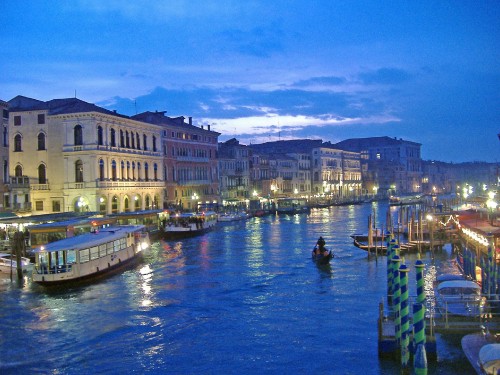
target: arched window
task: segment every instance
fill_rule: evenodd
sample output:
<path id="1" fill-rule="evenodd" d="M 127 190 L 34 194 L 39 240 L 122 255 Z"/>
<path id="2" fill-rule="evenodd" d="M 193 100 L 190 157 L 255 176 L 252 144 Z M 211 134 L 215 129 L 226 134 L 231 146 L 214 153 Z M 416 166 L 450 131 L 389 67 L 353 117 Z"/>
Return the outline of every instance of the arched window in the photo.
<path id="1" fill-rule="evenodd" d="M 8 132 L 7 127 L 4 127 L 3 130 L 3 146 L 7 147 L 8 145 Z"/>
<path id="2" fill-rule="evenodd" d="M 149 181 L 149 166 L 147 162 L 144 164 L 145 176 L 145 181 Z"/>
<path id="3" fill-rule="evenodd" d="M 124 134 L 123 130 L 120 130 L 120 147 L 125 147 Z"/>
<path id="4" fill-rule="evenodd" d="M 23 173 L 23 171 L 22 166 L 18 165 L 15 168 L 15 177 L 22 177 Z"/>
<path id="5" fill-rule="evenodd" d="M 118 198 L 116 195 L 112 197 L 112 213 L 117 213 L 118 211 Z"/>
<path id="6" fill-rule="evenodd" d="M 129 134 L 131 135 L 131 148 L 134 149 L 135 149 L 135 140 L 134 133 Z"/>
<path id="7" fill-rule="evenodd" d="M 136 139 L 137 149 L 138 149 L 142 148 L 140 146 L 140 138 L 138 133 L 136 133 Z"/>
<path id="8" fill-rule="evenodd" d="M 100 181 L 104 181 L 105 176 L 104 172 L 104 163 L 103 159 L 100 159 L 99 162 L 99 179 Z"/>
<path id="9" fill-rule="evenodd" d="M 148 149 L 147 144 L 147 135 L 145 134 L 143 134 L 143 150 L 147 150 Z"/>
<path id="10" fill-rule="evenodd" d="M 156 140 L 156 136 L 153 136 L 152 139 L 152 147 L 154 152 L 158 151 L 157 150 Z"/>
<path id="11" fill-rule="evenodd" d="M 112 147 L 116 147 L 116 133 L 114 129 L 112 128 L 111 127 L 110 134 L 110 146 Z"/>
<path id="12" fill-rule="evenodd" d="M 154 165 L 154 181 L 158 181 L 158 167 L 156 163 Z"/>
<path id="13" fill-rule="evenodd" d="M 125 178 L 125 165 L 124 161 L 121 161 L 121 180 L 124 180 Z"/>
<path id="14" fill-rule="evenodd" d="M 126 131 L 126 147 L 129 148 L 130 148 L 130 144 L 129 133 L 130 132 Z"/>
<path id="15" fill-rule="evenodd" d="M 141 164 L 139 161 L 137 164 L 137 176 L 138 180 L 141 180 Z"/>
<path id="16" fill-rule="evenodd" d="M 145 199 L 145 209 L 151 209 L 150 205 L 151 205 L 150 201 L 150 197 L 148 194 Z"/>
<path id="17" fill-rule="evenodd" d="M 46 150 L 45 139 L 46 138 L 44 133 L 42 132 L 38 134 L 38 150 Z"/>
<path id="18" fill-rule="evenodd" d="M 75 164 L 75 182 L 80 183 L 84 181 L 83 178 L 83 163 L 81 160 L 77 160 Z"/>
<path id="19" fill-rule="evenodd" d="M 129 181 L 131 179 L 130 174 L 130 163 L 131 162 L 127 161 L 126 166 L 126 176 Z"/>
<path id="20" fill-rule="evenodd" d="M 135 162 L 132 162 L 132 180 L 134 180 L 135 182 L 136 177 L 135 166 Z"/>
<path id="21" fill-rule="evenodd" d="M 106 213 L 107 209 L 106 205 L 106 201 L 105 197 L 102 197 L 102 195 L 99 199 L 99 211 L 104 214 Z"/>
<path id="22" fill-rule="evenodd" d="M 82 126 L 80 125 L 76 125 L 74 128 L 74 146 L 83 145 L 83 133 Z"/>
<path id="23" fill-rule="evenodd" d="M 40 164 L 38 168 L 38 183 L 41 184 L 45 184 L 47 183 L 46 176 L 46 167 L 44 164 Z"/>
<path id="24" fill-rule="evenodd" d="M 125 212 L 129 212 L 130 211 L 129 198 L 126 196 L 124 199 L 124 210 Z"/>
<path id="25" fill-rule="evenodd" d="M 104 144 L 103 141 L 103 130 L 102 126 L 98 126 L 97 131 L 97 141 L 98 145 L 102 146 Z"/>
<path id="26" fill-rule="evenodd" d="M 111 164 L 112 164 L 112 169 L 111 173 L 112 175 L 111 177 L 113 181 L 116 181 L 117 179 L 117 167 L 116 162 L 114 159 Z"/>
<path id="27" fill-rule="evenodd" d="M 8 182 L 9 169 L 8 165 L 8 161 L 6 160 L 4 160 L 3 165 L 3 182 L 6 183 Z"/>
<path id="28" fill-rule="evenodd" d="M 21 152 L 22 150 L 22 136 L 19 134 L 17 134 L 14 138 L 14 151 L 17 152 Z"/>

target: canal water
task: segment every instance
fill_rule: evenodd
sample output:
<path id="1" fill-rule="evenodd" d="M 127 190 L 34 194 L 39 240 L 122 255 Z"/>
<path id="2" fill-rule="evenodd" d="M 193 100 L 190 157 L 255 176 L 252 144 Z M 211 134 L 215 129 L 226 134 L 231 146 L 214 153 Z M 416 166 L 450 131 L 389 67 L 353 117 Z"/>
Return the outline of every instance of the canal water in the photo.
<path id="1" fill-rule="evenodd" d="M 378 358 L 377 323 L 379 302 L 386 296 L 386 257 L 368 257 L 366 252 L 353 246 L 349 234 L 366 232 L 368 216 L 374 212 L 379 223 L 385 222 L 387 204 L 368 204 L 315 209 L 308 215 L 270 216 L 231 223 L 219 223 L 215 230 L 202 236 L 180 241 L 158 241 L 147 253 L 143 262 L 134 268 L 91 285 L 63 290 L 50 291 L 26 281 L 22 287 L 5 279 L 0 282 L 0 374 L 157 374 L 400 374 L 398 361 Z M 438 337 L 438 359 L 429 363 L 429 374 L 469 374 L 473 372 L 460 347 L 460 337 Z M 330 268 L 319 268 L 310 258 L 312 248 L 320 235 L 325 238 L 327 247 L 336 252 Z M 449 251 L 422 255 L 428 274 L 453 265 Z M 405 262 L 410 268 L 410 294 L 415 294 L 414 255 L 408 255 Z"/>

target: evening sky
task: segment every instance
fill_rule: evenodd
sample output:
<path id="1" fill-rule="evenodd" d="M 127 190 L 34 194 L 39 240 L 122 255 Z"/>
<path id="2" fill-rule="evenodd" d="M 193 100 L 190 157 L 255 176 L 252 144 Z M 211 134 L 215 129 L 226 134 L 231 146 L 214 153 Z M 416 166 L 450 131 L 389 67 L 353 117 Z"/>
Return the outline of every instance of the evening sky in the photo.
<path id="1" fill-rule="evenodd" d="M 146 111 L 166 111 L 169 116 L 192 116 L 194 125 L 211 125 L 211 129 L 220 133 L 220 142 L 235 137 L 243 144 L 300 138 L 321 139 L 334 143 L 349 138 L 380 136 L 396 137 L 422 144 L 422 158 L 446 161 L 500 161 L 500 152 L 500 1 L 465 0 L 431 1 L 244 0 L 174 0 L 164 1 L 76 0 L 70 1 L 36 0 L 29 1 L 3 0 L 0 21 L 2 56 L 0 63 L 0 99 L 7 101 L 19 94 L 42 100 L 75 97 L 129 115 Z"/>

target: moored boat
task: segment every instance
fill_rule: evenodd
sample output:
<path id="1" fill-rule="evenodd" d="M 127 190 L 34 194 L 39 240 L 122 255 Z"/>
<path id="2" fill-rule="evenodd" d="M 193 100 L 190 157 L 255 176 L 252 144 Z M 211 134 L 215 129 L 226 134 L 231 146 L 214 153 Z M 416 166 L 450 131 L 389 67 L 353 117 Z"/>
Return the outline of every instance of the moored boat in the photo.
<path id="1" fill-rule="evenodd" d="M 447 280 L 439 283 L 435 289 L 436 304 L 440 313 L 449 317 L 479 317 L 483 310 L 483 300 L 480 287 L 477 283 L 467 280 Z"/>
<path id="2" fill-rule="evenodd" d="M 239 212 L 233 212 L 219 213 L 218 216 L 218 221 L 223 222 L 237 221 L 241 220 L 245 220 L 250 217 L 249 216 L 246 212 L 243 211 Z"/>
<path id="3" fill-rule="evenodd" d="M 310 213 L 310 206 L 305 198 L 281 198 L 277 200 L 276 209 L 277 214 L 293 214 Z"/>
<path id="4" fill-rule="evenodd" d="M 497 334 L 492 334 L 483 327 L 483 331 L 481 332 L 469 334 L 465 335 L 461 340 L 461 346 L 467 358 L 475 370 L 477 374 L 497 374 L 500 367 L 500 336 Z"/>
<path id="5" fill-rule="evenodd" d="M 0 273 L 17 273 L 17 260 L 15 254 L 5 253 L 0 253 Z M 21 257 L 21 268 L 23 272 L 29 271 L 33 264 L 31 263 L 29 258 Z"/>
<path id="6" fill-rule="evenodd" d="M 217 223 L 217 214 L 212 211 L 207 211 L 205 212 L 197 213 L 193 212 L 189 213 L 179 213 L 172 215 L 166 220 L 164 220 L 162 229 L 164 237 L 168 239 L 187 237 L 202 234 L 214 228 Z"/>
<path id="7" fill-rule="evenodd" d="M 113 226 L 89 233 L 56 241 L 39 247 L 34 250 L 35 256 L 35 265 L 32 276 L 34 282 L 45 286 L 79 282 L 94 279 L 112 273 L 137 260 L 141 257 L 143 251 L 150 246 L 149 236 L 143 225 L 126 225 L 122 226 Z"/>

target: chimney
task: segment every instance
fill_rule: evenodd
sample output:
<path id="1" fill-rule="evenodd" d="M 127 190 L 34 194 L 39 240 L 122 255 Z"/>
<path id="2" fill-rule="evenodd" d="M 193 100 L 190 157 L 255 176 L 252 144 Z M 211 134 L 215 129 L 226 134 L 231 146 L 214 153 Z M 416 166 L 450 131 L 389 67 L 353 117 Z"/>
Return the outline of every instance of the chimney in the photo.
<path id="1" fill-rule="evenodd" d="M 192 117 L 190 116 L 188 117 L 189 123 L 189 125 L 192 125 Z"/>
<path id="2" fill-rule="evenodd" d="M 204 128 L 204 126 L 202 124 L 201 127 L 202 131 Z M 500 139 L 500 135 L 499 133 L 499 137 Z"/>
<path id="3" fill-rule="evenodd" d="M 209 132 L 210 130 L 210 125 L 207 125 L 207 128 Z"/>

